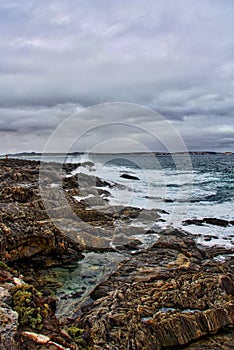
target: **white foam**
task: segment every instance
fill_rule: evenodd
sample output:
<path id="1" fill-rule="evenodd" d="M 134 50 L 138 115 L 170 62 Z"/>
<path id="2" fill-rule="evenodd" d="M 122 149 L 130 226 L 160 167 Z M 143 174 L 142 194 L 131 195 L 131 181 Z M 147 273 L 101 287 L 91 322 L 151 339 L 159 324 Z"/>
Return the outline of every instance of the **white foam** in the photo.
<path id="1" fill-rule="evenodd" d="M 209 241 L 204 240 L 204 237 L 202 236 L 198 238 L 197 238 L 196 242 L 201 245 L 211 247 L 218 246 L 222 246 L 228 249 L 233 249 L 234 247 L 234 242 L 233 242 L 230 240 L 223 238 L 212 239 Z"/>
<path id="2" fill-rule="evenodd" d="M 74 197 L 79 203 L 82 199 L 83 200 L 94 197 L 94 195 L 92 194 L 90 194 L 86 196 L 74 196 Z"/>
<path id="3" fill-rule="evenodd" d="M 136 207 L 143 209 L 152 209 L 156 208 L 168 211 L 171 215 L 161 215 L 167 221 L 159 223 L 160 227 L 165 227 L 169 224 L 182 228 L 191 233 L 201 235 L 199 242 L 206 245 L 213 245 L 217 244 L 228 247 L 233 246 L 233 238 L 231 237 L 234 233 L 233 227 L 221 227 L 212 225 L 197 226 L 193 225 L 183 226 L 182 222 L 187 219 L 195 218 L 200 219 L 207 217 L 221 218 L 229 221 L 233 219 L 233 201 L 221 203 L 213 202 L 203 202 L 199 200 L 208 196 L 216 194 L 221 180 L 218 175 L 209 173 L 201 173 L 197 171 L 188 172 L 188 171 L 168 169 L 136 169 L 129 166 L 115 166 L 107 163 L 103 164 L 92 159 L 95 163 L 95 169 L 91 172 L 88 167 L 80 167 L 73 173 L 80 172 L 96 176 L 113 184 L 116 183 L 125 186 L 125 188 L 115 186 L 105 189 L 111 193 L 109 200 L 110 205 L 120 205 Z M 124 172 L 138 177 L 140 181 L 125 179 L 120 177 Z M 202 241 L 202 237 L 209 234 L 219 237 L 210 241 Z M 86 156 L 78 160 L 83 162 L 91 160 Z M 172 202 L 165 202 L 165 199 Z"/>

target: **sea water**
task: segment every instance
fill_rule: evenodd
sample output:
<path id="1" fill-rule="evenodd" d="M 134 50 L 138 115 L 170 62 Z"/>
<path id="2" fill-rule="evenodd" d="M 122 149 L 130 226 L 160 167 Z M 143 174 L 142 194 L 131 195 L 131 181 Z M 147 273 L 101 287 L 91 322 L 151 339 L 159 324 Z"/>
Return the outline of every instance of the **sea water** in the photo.
<path id="1" fill-rule="evenodd" d="M 184 225 L 187 219 L 215 218 L 230 221 L 234 220 L 234 176 L 233 172 L 234 156 L 222 154 L 193 155 L 189 156 L 179 155 L 175 157 L 167 155 L 163 156 L 118 154 L 98 155 L 89 154 L 76 157 L 68 157 L 67 162 L 74 162 L 90 160 L 96 165 L 92 167 L 80 167 L 73 173 L 80 172 L 97 176 L 106 181 L 123 185 L 123 187 L 115 186 L 106 189 L 112 194 L 108 199 L 111 205 L 120 205 L 136 207 L 143 209 L 162 209 L 169 213 L 162 216 L 165 220 L 164 226 L 171 225 L 182 228 L 201 237 L 198 242 L 211 245 L 224 245 L 230 248 L 234 243 L 234 226 L 224 227 L 206 224 L 200 225 Z M 139 180 L 121 178 L 122 173 L 137 177 Z M 203 235 L 215 237 L 209 240 L 203 240 Z"/>

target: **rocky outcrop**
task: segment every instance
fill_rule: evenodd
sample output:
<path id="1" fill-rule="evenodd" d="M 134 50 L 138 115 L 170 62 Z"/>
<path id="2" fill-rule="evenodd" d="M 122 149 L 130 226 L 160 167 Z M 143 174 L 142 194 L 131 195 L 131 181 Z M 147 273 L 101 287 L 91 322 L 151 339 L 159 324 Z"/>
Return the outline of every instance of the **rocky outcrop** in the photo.
<path id="1" fill-rule="evenodd" d="M 0 160 L 0 177 L 2 181 L 0 185 L 1 196 L 0 215 L 0 224 L 1 252 L 3 261 L 16 261 L 25 259 L 31 263 L 48 266 L 62 264 L 82 257 L 82 250 L 108 250 L 113 249 L 112 236 L 119 233 L 121 238 L 124 232 L 126 236 L 121 247 L 121 240 L 115 237 L 118 242 L 117 249 L 126 249 L 126 246 L 135 246 L 136 240 L 128 237 L 130 231 L 124 228 L 123 224 L 139 217 L 140 220 L 160 220 L 159 211 L 143 211 L 137 208 L 125 207 L 109 208 L 107 198 L 110 193 L 105 189 L 114 185 L 102 180 L 97 177 L 84 174 L 71 175 L 68 171 L 72 171 L 78 166 L 67 164 L 63 166 L 53 163 L 44 164 L 41 171 L 39 162 L 15 160 Z M 76 200 L 76 196 L 88 196 L 82 200 Z"/>
<path id="2" fill-rule="evenodd" d="M 39 171 L 39 162 L 35 161 L 30 162 L 26 160 L 22 160 L 12 159 L 10 160 L 0 160 L 0 187 L 3 188 L 7 183 L 11 184 L 13 182 L 22 183 L 29 182 L 32 184 L 38 181 Z"/>
<path id="3" fill-rule="evenodd" d="M 66 177 L 63 180 L 63 188 L 65 189 L 78 188 L 82 194 L 84 194 L 88 191 L 92 190 L 98 193 L 98 191 L 97 187 L 112 187 L 112 186 L 109 182 L 101 180 L 100 178 L 94 176 L 88 175 L 81 173 Z"/>
<path id="4" fill-rule="evenodd" d="M 77 187 L 76 176 L 71 176 L 67 177 L 67 174 L 77 168 L 77 164 L 65 164 L 61 170 L 61 165 L 54 163 L 48 163 L 43 170 L 43 178 L 39 179 L 40 171 L 40 162 L 17 160 L 12 159 L 10 160 L 0 160 L 0 192 L 1 196 L 0 213 L 0 226 L 1 258 L 4 261 L 12 262 L 25 259 L 31 263 L 48 266 L 62 264 L 82 257 L 82 251 L 87 248 L 84 242 L 77 239 L 77 235 L 82 227 L 85 231 L 86 227 L 83 223 L 91 223 L 91 227 L 109 223 L 110 226 L 112 220 L 110 216 L 94 209 L 86 210 L 87 203 L 80 203 L 73 198 L 74 193 L 69 193 L 69 189 L 72 191 L 79 191 L 79 187 Z M 86 175 L 80 175 L 81 182 L 85 187 L 87 191 L 92 183 L 102 186 L 107 184 L 94 177 L 91 179 Z M 41 198 L 41 190 L 38 182 L 47 180 L 54 181 L 54 186 L 45 188 L 44 198 Z M 71 211 L 81 222 L 72 220 L 72 231 L 67 222 Z M 45 208 L 45 204 L 44 200 L 48 197 L 49 207 Z M 58 187 L 63 181 L 64 189 Z M 103 204 L 103 199 L 99 196 L 96 201 L 101 200 Z M 60 225 L 56 225 L 56 220 L 60 220 Z"/>
<path id="5" fill-rule="evenodd" d="M 162 234 L 160 239 L 147 251 L 138 253 L 129 260 L 123 263 L 109 278 L 94 289 L 91 295 L 94 301 L 90 306 L 84 305 L 83 310 L 84 314 L 76 320 L 76 323 L 88 326 L 96 349 L 135 349 L 158 350 L 166 348 L 176 349 L 206 337 L 210 338 L 219 331 L 234 329 L 234 297 L 233 270 L 228 266 L 209 259 L 204 251 L 198 248 L 191 237 L 185 232 L 177 230 L 165 230 Z M 230 336 L 227 347 L 223 348 L 220 341 L 220 349 L 231 349 L 232 340 Z M 214 349 L 211 345 L 205 349 Z"/>
<path id="6" fill-rule="evenodd" d="M 18 211 L 23 216 L 6 213 L 6 207 L 2 213 L 2 220 L 0 224 L 1 232 L 0 230 L 1 242 L 1 256 L 2 260 L 10 262 L 16 261 L 22 259 L 29 259 L 40 264 L 51 265 L 52 263 L 59 264 L 66 261 L 66 260 L 70 254 L 70 259 L 78 258 L 82 258 L 81 249 L 78 244 L 77 244 L 67 237 L 62 234 L 49 220 L 42 220 L 38 219 L 34 216 L 32 211 Z M 15 211 L 18 208 L 14 208 Z"/>

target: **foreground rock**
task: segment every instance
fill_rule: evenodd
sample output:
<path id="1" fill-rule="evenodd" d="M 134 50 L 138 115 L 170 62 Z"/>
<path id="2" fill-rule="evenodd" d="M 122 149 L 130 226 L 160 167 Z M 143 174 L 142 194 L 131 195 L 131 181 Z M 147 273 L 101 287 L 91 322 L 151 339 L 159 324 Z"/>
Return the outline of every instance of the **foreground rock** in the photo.
<path id="1" fill-rule="evenodd" d="M 222 264 L 207 257 L 205 251 L 198 248 L 191 237 L 181 231 L 166 230 L 160 240 L 153 245 L 151 249 L 137 254 L 120 266 L 107 280 L 96 287 L 91 295 L 94 301 L 91 305 L 84 305 L 82 311 L 83 315 L 77 318 L 76 322 L 84 327 L 88 327 L 96 349 L 133 349 L 158 350 L 166 348 L 178 349 L 192 342 L 199 342 L 189 346 L 189 349 L 233 349 L 233 343 L 234 307 L 234 282 L 233 269 L 234 259 L 230 260 L 228 264 Z M 221 332 L 219 337 L 214 338 L 214 334 Z M 200 341 L 203 337 L 207 337 L 205 341 Z M 225 329 L 227 333 L 221 334 Z M 225 341 L 225 346 L 221 345 Z"/>

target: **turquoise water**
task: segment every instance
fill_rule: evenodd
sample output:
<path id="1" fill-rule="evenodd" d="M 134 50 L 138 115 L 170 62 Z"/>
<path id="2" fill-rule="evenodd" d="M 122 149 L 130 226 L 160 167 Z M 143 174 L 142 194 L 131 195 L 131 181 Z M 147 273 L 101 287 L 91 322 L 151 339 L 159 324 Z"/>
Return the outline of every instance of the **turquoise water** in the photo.
<path id="1" fill-rule="evenodd" d="M 59 316 L 63 317 L 67 316 L 71 317 L 75 317 L 75 310 L 77 310 L 80 304 L 84 302 L 88 299 L 88 295 L 96 285 L 104 280 L 117 267 L 119 263 L 128 257 L 125 253 L 121 254 L 116 252 L 96 253 L 89 252 L 91 253 L 86 253 L 84 259 L 73 263 L 65 265 L 62 267 L 56 267 L 38 271 L 37 274 L 37 278 L 45 280 L 47 282 L 47 286 L 58 299 L 57 308 L 56 312 Z"/>

